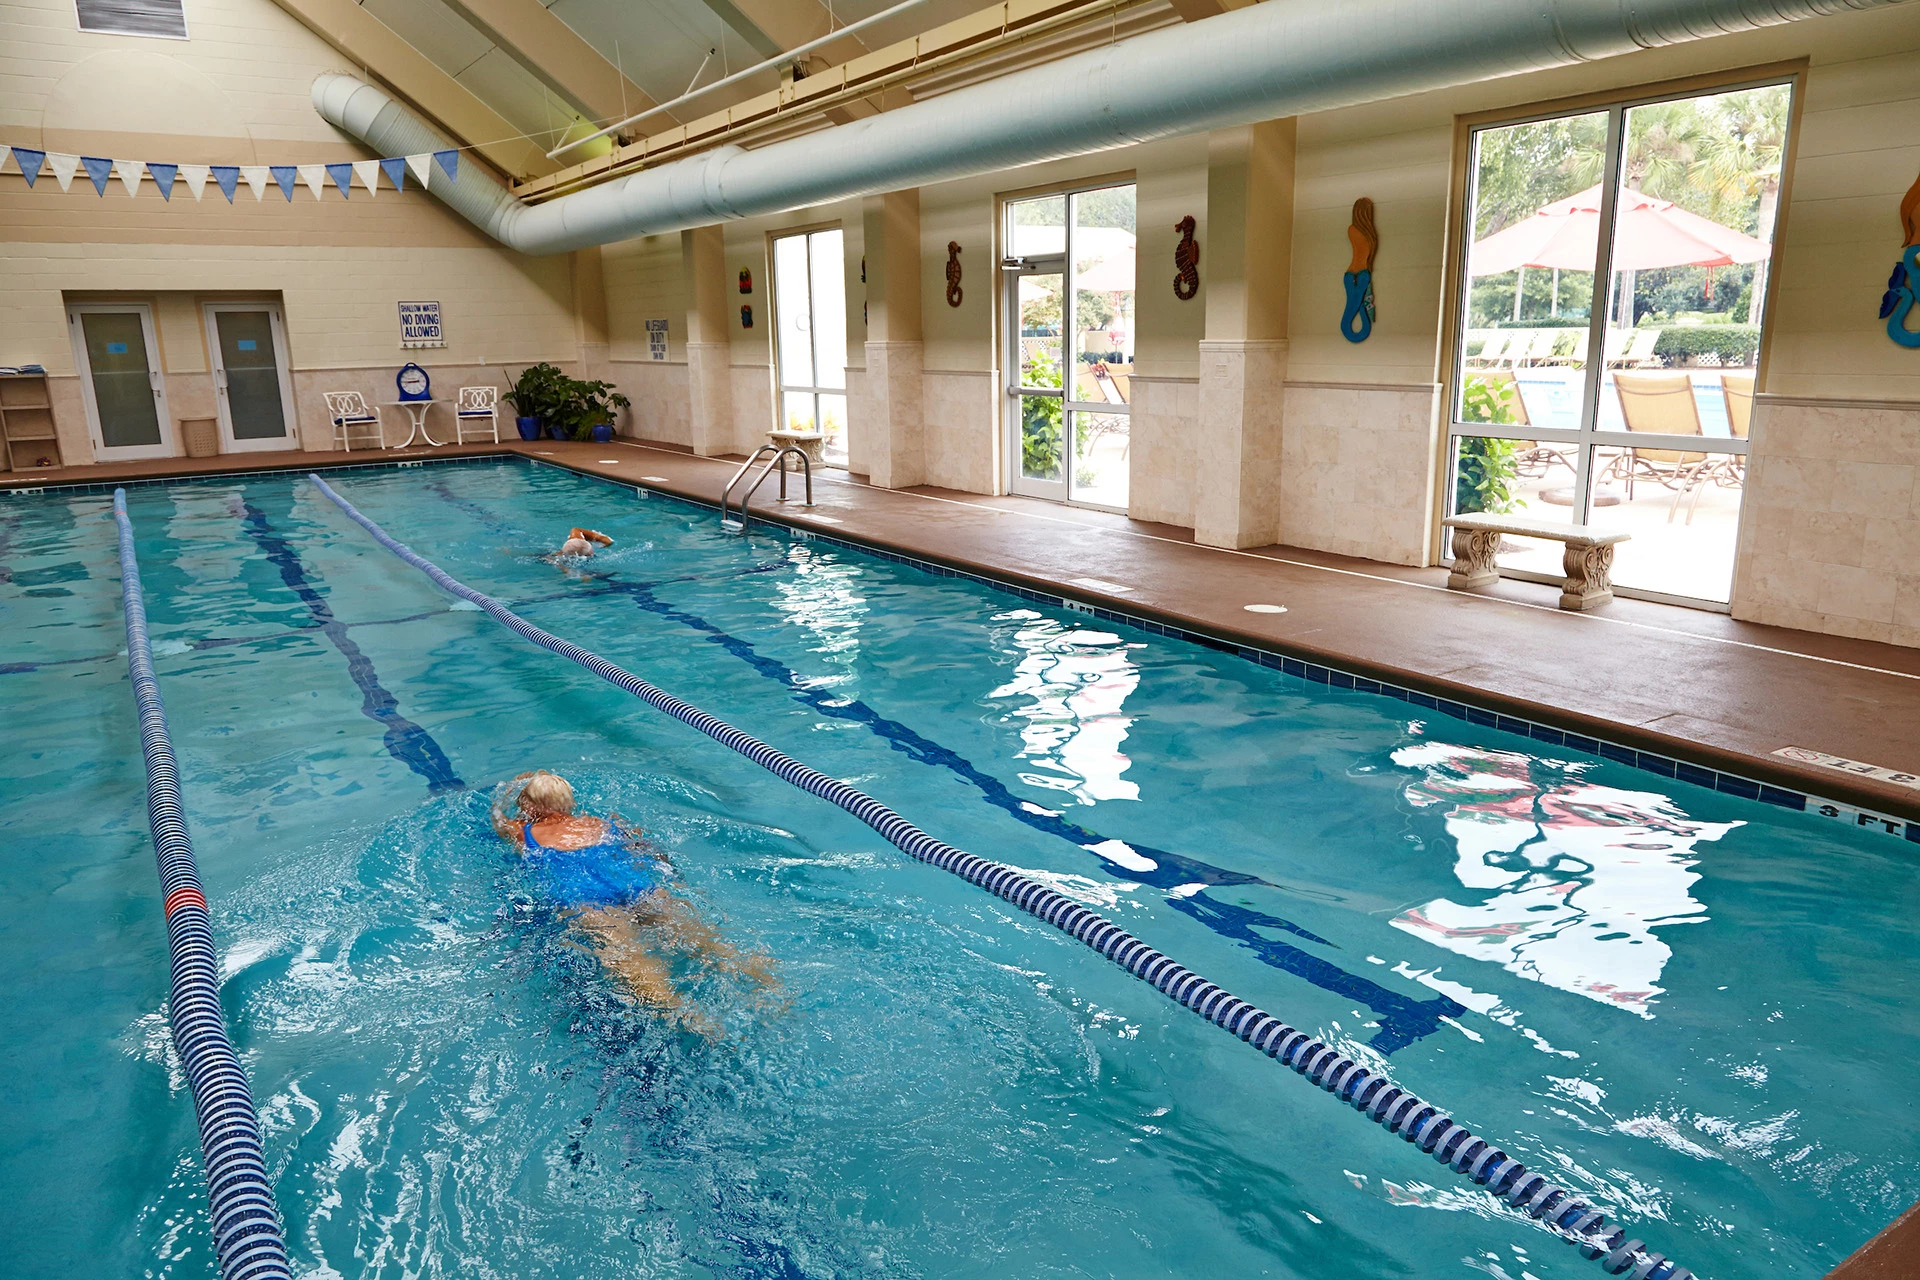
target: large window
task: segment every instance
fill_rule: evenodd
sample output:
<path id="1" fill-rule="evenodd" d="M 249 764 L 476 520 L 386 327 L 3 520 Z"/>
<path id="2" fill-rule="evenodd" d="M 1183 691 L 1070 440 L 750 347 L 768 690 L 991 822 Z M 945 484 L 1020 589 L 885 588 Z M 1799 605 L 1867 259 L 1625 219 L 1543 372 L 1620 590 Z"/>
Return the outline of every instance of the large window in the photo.
<path id="1" fill-rule="evenodd" d="M 823 432 L 825 458 L 835 466 L 847 466 L 846 328 L 843 233 L 838 228 L 780 237 L 773 241 L 773 282 L 776 323 L 777 421 L 787 430 Z"/>
<path id="2" fill-rule="evenodd" d="M 1003 262 L 1006 302 L 1007 426 L 1012 491 L 1118 510 L 1127 507 L 1130 396 L 1134 357 L 1135 269 L 1135 188 L 1130 183 L 1007 202 Z"/>
<path id="3" fill-rule="evenodd" d="M 1728 601 L 1790 103 L 1790 84 L 1768 84 L 1477 128 L 1470 137 L 1467 233 L 1453 384 L 1450 509 L 1616 528 L 1632 534 L 1617 550 L 1613 582 L 1622 592 L 1716 604 Z M 1510 575 L 1559 580 L 1560 547 L 1549 541 L 1504 543 L 1499 565 Z"/>

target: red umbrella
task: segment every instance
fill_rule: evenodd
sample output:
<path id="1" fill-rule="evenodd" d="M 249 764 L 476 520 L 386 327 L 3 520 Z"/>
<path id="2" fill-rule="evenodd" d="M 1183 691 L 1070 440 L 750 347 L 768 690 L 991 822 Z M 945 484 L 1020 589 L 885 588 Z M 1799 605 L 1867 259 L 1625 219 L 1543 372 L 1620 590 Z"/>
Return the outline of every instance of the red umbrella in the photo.
<path id="1" fill-rule="evenodd" d="M 1612 263 L 1615 273 L 1684 265 L 1714 267 L 1761 261 L 1769 257 L 1771 245 L 1663 201 L 1623 187 L 1619 195 Z M 1592 272 L 1595 264 L 1601 190 L 1598 184 L 1586 191 L 1538 209 L 1534 215 L 1471 246 L 1470 275 L 1478 277 L 1504 273 L 1523 266 Z"/>

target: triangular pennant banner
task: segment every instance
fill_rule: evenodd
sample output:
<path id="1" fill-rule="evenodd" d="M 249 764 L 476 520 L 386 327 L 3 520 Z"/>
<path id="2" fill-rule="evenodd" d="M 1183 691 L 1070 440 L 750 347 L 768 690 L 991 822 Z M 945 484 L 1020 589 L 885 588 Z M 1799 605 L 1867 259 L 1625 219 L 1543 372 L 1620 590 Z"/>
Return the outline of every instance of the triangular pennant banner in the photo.
<path id="1" fill-rule="evenodd" d="M 309 188 L 316 200 L 321 199 L 323 188 L 327 178 L 325 166 L 321 164 L 308 164 L 296 166 L 300 180 Z"/>
<path id="2" fill-rule="evenodd" d="M 380 169 L 384 172 L 396 191 L 404 191 L 404 179 L 408 162 L 403 158 L 389 158 L 378 161 Z"/>
<path id="3" fill-rule="evenodd" d="M 178 166 L 171 163 L 150 162 L 147 166 L 148 173 L 152 176 L 162 198 L 169 201 L 178 170 Z"/>
<path id="4" fill-rule="evenodd" d="M 406 164 L 422 187 L 427 187 L 429 178 L 432 153 L 419 153 L 405 157 Z"/>
<path id="5" fill-rule="evenodd" d="M 146 166 L 143 162 L 136 160 L 121 160 L 114 162 L 114 169 L 130 197 L 137 197 Z"/>
<path id="6" fill-rule="evenodd" d="M 7 164 L 11 157 L 12 151 L 11 147 L 0 148 L 0 175 L 4 175 Z"/>
<path id="7" fill-rule="evenodd" d="M 71 182 L 80 166 L 80 157 L 69 153 L 47 152 L 47 163 L 60 185 L 63 192 L 68 190 Z"/>
<path id="8" fill-rule="evenodd" d="M 233 203 L 237 187 L 242 175 L 240 167 L 228 165 L 209 166 L 209 172 L 216 182 L 229 204 Z"/>
<path id="9" fill-rule="evenodd" d="M 353 174 L 370 193 L 377 194 L 380 172 L 380 162 L 374 159 L 352 162 L 351 169 Z"/>
<path id="10" fill-rule="evenodd" d="M 258 201 L 263 201 L 265 191 L 271 180 L 268 166 L 240 166 L 240 175 L 250 188 Z"/>
<path id="11" fill-rule="evenodd" d="M 350 187 L 355 167 L 349 163 L 329 163 L 324 166 L 327 175 L 345 198 L 350 198 Z"/>
<path id="12" fill-rule="evenodd" d="M 79 160 L 96 188 L 97 194 L 103 196 L 108 181 L 113 169 L 113 161 L 109 158 L 82 156 Z"/>
<path id="13" fill-rule="evenodd" d="M 209 166 L 201 165 L 183 164 L 179 166 L 179 178 L 187 187 L 197 203 L 201 199 L 205 185 L 209 178 L 211 170 Z M 233 179 L 237 181 L 237 170 Z"/>
<path id="14" fill-rule="evenodd" d="M 22 174 L 31 188 L 39 175 L 46 159 L 46 153 L 41 150 L 34 150 L 15 146 L 10 149 L 14 159 L 19 166 Z"/>
<path id="15" fill-rule="evenodd" d="M 457 149 L 445 149 L 433 153 L 434 159 L 445 172 L 449 179 L 457 179 L 457 170 L 459 154 Z"/>
<path id="16" fill-rule="evenodd" d="M 279 186 L 288 202 L 292 201 L 292 193 L 298 174 L 298 167 L 290 165 L 276 165 L 267 167 L 274 183 Z"/>

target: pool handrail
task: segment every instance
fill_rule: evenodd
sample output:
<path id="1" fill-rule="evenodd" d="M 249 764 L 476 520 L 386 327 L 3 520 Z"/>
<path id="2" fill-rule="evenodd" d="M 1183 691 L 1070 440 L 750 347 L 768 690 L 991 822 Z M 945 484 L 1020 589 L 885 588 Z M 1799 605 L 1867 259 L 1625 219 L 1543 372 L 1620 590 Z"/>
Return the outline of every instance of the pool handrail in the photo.
<path id="1" fill-rule="evenodd" d="M 153 666 L 144 599 L 124 489 L 114 490 L 114 513 L 117 520 L 129 672 L 135 699 L 147 779 L 147 808 L 162 892 L 170 958 L 167 1017 L 177 1053 L 190 1085 L 200 1132 L 214 1245 L 222 1280 L 292 1280 L 283 1233 L 267 1171 L 258 1118 L 246 1075 L 228 1035 L 220 1001 L 219 962 L 213 944 L 209 913 L 181 801 L 179 775 Z"/>
<path id="2" fill-rule="evenodd" d="M 812 768 L 581 647 L 529 623 L 491 597 L 470 588 L 395 539 L 312 472 L 309 481 L 390 552 L 529 641 L 572 662 L 730 748 L 793 785 L 848 812 L 905 853 L 977 885 L 1079 941 L 1182 1005 L 1291 1069 L 1575 1245 L 1612 1276 L 1632 1270 L 1635 1280 L 1692 1280 L 1692 1273 L 1616 1227 L 1606 1230 L 1606 1216 L 1568 1190 L 1524 1166 L 1414 1094 L 1392 1085 L 1385 1076 L 1245 1001 L 1176 962 L 1118 926 L 1011 866 L 979 858 L 939 841 L 865 793 Z"/>
<path id="3" fill-rule="evenodd" d="M 764 456 L 770 453 L 778 455 L 779 446 L 764 444 L 757 448 L 736 470 L 723 488 L 721 500 L 721 525 L 724 532 L 744 532 L 744 524 L 731 519 L 728 514 L 731 494 L 735 486 L 753 465 Z"/>

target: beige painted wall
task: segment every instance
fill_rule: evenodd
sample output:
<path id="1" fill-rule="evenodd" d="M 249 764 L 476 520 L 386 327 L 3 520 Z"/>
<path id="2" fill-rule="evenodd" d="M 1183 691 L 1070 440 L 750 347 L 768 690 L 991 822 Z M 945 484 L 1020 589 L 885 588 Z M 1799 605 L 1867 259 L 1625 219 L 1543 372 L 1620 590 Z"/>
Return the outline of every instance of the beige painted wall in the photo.
<path id="1" fill-rule="evenodd" d="M 275 189 L 259 202 L 242 183 L 231 206 L 211 183 L 197 204 L 182 188 L 164 202 L 150 180 L 133 199 L 115 179 L 100 196 L 81 174 L 64 193 L 48 172 L 30 189 L 16 171 L 0 180 L 0 363 L 40 362 L 65 382 L 77 373 L 67 332 L 65 301 L 75 297 L 153 300 L 172 417 L 200 416 L 212 408 L 198 298 L 220 293 L 278 297 L 284 304 L 300 437 L 318 448 L 331 436 L 316 391 L 359 384 L 390 400 L 393 371 L 411 358 L 431 369 L 442 396 L 466 380 L 506 381 L 503 367 L 543 360 L 571 364 L 579 358 L 568 257 L 533 259 L 506 252 L 417 188 L 316 200 L 301 186 L 290 203 Z M 345 68 L 337 54 L 269 0 L 203 0 L 189 7 L 191 40 L 173 42 L 77 32 L 71 0 L 14 0 L 0 11 L 0 140 L 61 150 L 130 158 L 210 163 L 297 163 L 369 158 L 364 149 L 331 129 L 312 109 L 308 91 L 315 75 Z M 399 345 L 397 303 L 404 298 L 441 301 L 449 345 L 407 354 Z M 91 458 L 77 387 L 62 397 L 61 434 L 81 447 L 69 461 Z"/>

